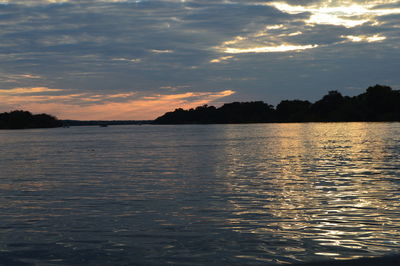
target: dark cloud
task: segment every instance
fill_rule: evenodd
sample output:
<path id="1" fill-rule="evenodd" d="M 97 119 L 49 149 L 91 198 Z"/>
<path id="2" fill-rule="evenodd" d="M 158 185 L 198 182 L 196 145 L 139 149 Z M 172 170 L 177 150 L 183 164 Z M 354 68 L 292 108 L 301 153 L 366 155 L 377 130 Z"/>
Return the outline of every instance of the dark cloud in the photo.
<path id="1" fill-rule="evenodd" d="M 0 5 L 0 88 L 39 87 L 57 88 L 72 93 L 112 95 L 122 93 L 156 94 L 165 92 L 165 87 L 170 87 L 182 93 L 219 91 L 231 89 L 237 93 L 229 97 L 239 100 L 258 99 L 274 103 L 285 98 L 318 98 L 328 90 L 352 87 L 365 87 L 379 82 L 399 87 L 400 77 L 396 71 L 399 67 L 399 4 L 395 2 L 379 5 L 378 1 L 358 1 L 354 3 L 374 11 L 370 15 L 359 13 L 343 16 L 319 8 L 326 1 L 295 1 L 298 11 L 292 12 L 270 3 L 275 1 L 224 1 L 220 0 L 184 1 L 87 1 L 57 1 L 23 0 Z M 112 97 L 103 99 L 123 102 L 123 98 Z M 294 1 L 286 1 L 290 6 Z M 77 101 L 78 96 L 69 102 Z M 358 20 L 363 22 L 350 24 Z"/>

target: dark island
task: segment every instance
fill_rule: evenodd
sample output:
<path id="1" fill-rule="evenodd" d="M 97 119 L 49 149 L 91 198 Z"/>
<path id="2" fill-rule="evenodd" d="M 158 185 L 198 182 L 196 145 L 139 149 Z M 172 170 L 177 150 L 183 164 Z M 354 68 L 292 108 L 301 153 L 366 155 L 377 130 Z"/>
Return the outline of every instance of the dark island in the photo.
<path id="1" fill-rule="evenodd" d="M 27 111 L 17 110 L 10 112 L 0 113 L 0 129 L 20 129 L 43 128 L 51 128 L 60 127 L 63 125 L 62 122 L 55 117 L 47 114 L 33 114 Z"/>
<path id="2" fill-rule="evenodd" d="M 400 90 L 393 90 L 390 86 L 376 85 L 367 89 L 365 93 L 353 97 L 343 96 L 339 91 L 331 91 L 321 99 L 313 103 L 302 100 L 285 100 L 280 102 L 276 108 L 268 104 L 261 101 L 249 102 L 238 102 L 228 103 L 218 108 L 206 105 L 198 107 L 194 109 L 184 110 L 180 108 L 172 112 L 168 112 L 162 116 L 154 120 L 154 124 L 190 124 L 245 123 L 269 123 L 274 122 L 278 123 L 287 122 L 367 122 L 400 121 Z"/>

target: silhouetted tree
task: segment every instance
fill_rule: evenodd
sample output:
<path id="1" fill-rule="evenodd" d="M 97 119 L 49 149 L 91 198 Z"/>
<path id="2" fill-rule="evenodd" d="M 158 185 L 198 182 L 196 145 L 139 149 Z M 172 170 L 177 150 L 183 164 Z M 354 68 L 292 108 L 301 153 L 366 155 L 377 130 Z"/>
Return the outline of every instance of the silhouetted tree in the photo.
<path id="1" fill-rule="evenodd" d="M 47 128 L 58 127 L 62 126 L 62 122 L 58 120 L 53 116 L 46 114 L 40 114 L 34 115 L 27 111 L 18 110 L 7 113 L 0 113 L 0 129 L 15 129 L 38 128 Z"/>
<path id="2" fill-rule="evenodd" d="M 367 116 L 368 120 L 377 121 L 395 120 L 400 118 L 399 116 L 400 108 L 400 95 L 399 91 L 394 91 L 388 86 L 376 85 L 368 88 L 364 96 L 366 102 Z"/>
<path id="3" fill-rule="evenodd" d="M 310 111 L 311 103 L 308 101 L 296 100 L 288 101 L 290 100 L 285 100 L 280 102 L 277 106 L 276 110 L 277 116 L 278 121 L 283 122 L 297 122 L 308 121 L 310 118 Z"/>
<path id="4" fill-rule="evenodd" d="M 237 102 L 226 104 L 219 108 L 212 106 L 203 105 L 194 109 L 185 110 L 181 109 L 177 109 L 173 112 L 169 112 L 155 120 L 154 123 L 161 124 L 177 124 L 204 123 L 210 124 L 217 123 L 244 123 L 267 122 L 272 122 L 274 119 L 274 110 L 272 106 L 260 101 L 261 102 Z"/>
<path id="5" fill-rule="evenodd" d="M 224 123 L 251 123 L 270 122 L 274 122 L 274 110 L 272 106 L 265 103 L 261 101 L 254 102 L 237 102 L 225 104 L 217 110 L 220 112 L 220 113 Z"/>
<path id="6" fill-rule="evenodd" d="M 356 121 L 400 121 L 400 93 L 387 86 L 376 85 L 367 89 L 365 93 L 353 97 L 343 96 L 339 91 L 331 91 L 320 100 L 312 104 L 308 101 L 296 100 L 285 100 L 280 102 L 277 106 L 276 111 L 272 106 L 260 101 L 252 102 L 238 102 L 228 103 L 219 108 L 205 105 L 189 110 L 177 109 L 173 112 L 169 112 L 155 120 L 154 123 L 161 124 L 211 123 L 248 123 L 271 122 L 323 122 Z"/>
<path id="7" fill-rule="evenodd" d="M 342 94 L 337 91 L 329 91 L 328 95 L 323 96 L 323 98 L 315 103 L 311 106 L 312 116 L 312 120 L 317 121 L 340 121 L 344 119 L 342 109 L 345 103 L 345 99 Z"/>

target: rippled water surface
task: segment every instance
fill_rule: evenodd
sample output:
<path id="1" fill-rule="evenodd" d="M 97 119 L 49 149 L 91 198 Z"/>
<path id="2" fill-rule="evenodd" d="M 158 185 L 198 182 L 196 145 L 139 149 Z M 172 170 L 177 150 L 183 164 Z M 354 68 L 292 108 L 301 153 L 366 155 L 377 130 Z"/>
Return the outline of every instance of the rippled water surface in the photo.
<path id="1" fill-rule="evenodd" d="M 346 259 L 396 253 L 400 252 L 400 123 L 311 123 L 305 124 L 201 125 L 179 126 L 149 126 L 74 127 L 63 129 L 0 131 L 0 265 L 211 265 L 278 264 L 325 259 Z"/>

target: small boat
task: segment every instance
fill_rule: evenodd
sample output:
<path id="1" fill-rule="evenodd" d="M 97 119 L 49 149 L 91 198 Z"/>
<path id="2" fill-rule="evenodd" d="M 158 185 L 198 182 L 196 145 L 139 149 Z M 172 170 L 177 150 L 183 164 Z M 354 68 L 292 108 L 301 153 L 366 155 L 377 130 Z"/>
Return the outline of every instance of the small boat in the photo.
<path id="1" fill-rule="evenodd" d="M 103 127 L 108 127 L 108 125 L 106 124 L 101 124 L 98 126 Z"/>

